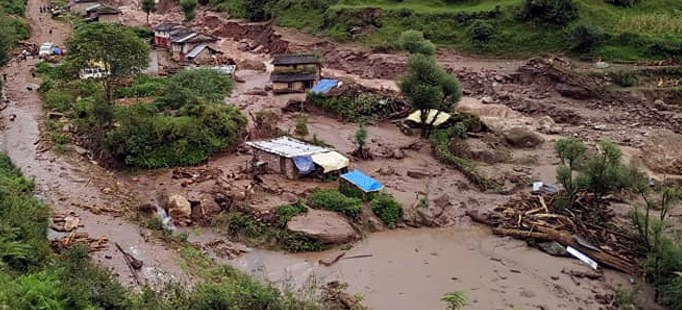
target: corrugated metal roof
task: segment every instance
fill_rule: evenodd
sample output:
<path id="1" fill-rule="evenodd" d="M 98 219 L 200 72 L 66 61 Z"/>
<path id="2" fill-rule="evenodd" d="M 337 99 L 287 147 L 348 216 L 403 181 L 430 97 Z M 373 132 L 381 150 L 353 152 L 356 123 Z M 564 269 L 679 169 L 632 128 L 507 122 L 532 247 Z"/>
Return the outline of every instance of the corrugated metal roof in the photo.
<path id="1" fill-rule="evenodd" d="M 192 32 L 183 37 L 178 39 L 172 40 L 175 43 L 182 43 L 198 35 L 197 33 L 193 32 Z"/>
<path id="2" fill-rule="evenodd" d="M 291 158 L 301 156 L 308 156 L 319 153 L 328 151 L 331 149 L 316 146 L 315 146 L 286 136 L 266 141 L 259 141 L 245 142 L 248 146 L 284 157 Z"/>
<path id="3" fill-rule="evenodd" d="M 309 64 L 320 64 L 320 60 L 314 55 L 310 54 L 282 54 L 278 55 L 275 55 L 272 64 L 275 65 L 288 65 Z"/>
<path id="4" fill-rule="evenodd" d="M 198 56 L 206 47 L 207 49 L 207 45 L 203 44 L 199 44 L 201 45 L 198 45 L 194 48 L 187 54 L 187 58 L 194 58 Z"/>

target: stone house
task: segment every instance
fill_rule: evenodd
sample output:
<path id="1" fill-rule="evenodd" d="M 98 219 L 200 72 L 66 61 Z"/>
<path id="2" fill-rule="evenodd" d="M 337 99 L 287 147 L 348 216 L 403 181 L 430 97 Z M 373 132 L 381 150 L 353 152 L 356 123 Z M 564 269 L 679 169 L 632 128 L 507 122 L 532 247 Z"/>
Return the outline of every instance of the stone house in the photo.
<path id="1" fill-rule="evenodd" d="M 321 75 L 321 62 L 316 56 L 309 54 L 283 54 L 275 56 L 272 62 L 274 69 L 271 75 L 271 80 L 273 88 L 273 93 L 289 93 L 304 92 L 310 89 L 314 86 L 315 82 L 319 80 Z"/>
<path id="2" fill-rule="evenodd" d="M 98 0 L 72 0 L 68 5 L 69 11 L 74 14 L 80 16 L 84 16 L 86 15 L 86 11 L 87 9 L 96 5 L 99 4 Z"/>
<path id="3" fill-rule="evenodd" d="M 110 6 L 98 4 L 90 8 L 86 9 L 85 21 L 88 22 L 114 23 L 121 23 L 120 19 L 121 11 L 116 8 Z"/>

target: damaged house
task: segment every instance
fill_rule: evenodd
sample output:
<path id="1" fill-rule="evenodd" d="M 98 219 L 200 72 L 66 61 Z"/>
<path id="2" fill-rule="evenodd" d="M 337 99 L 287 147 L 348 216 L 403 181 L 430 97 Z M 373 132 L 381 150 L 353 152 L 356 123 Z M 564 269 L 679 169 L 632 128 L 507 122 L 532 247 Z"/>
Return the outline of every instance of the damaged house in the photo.
<path id="1" fill-rule="evenodd" d="M 254 141 L 245 143 L 253 150 L 254 161 L 259 165 L 265 165 L 265 170 L 284 175 L 290 179 L 294 179 L 317 172 L 324 174 L 347 171 L 350 159 L 331 149 L 312 145 L 286 136 L 264 141 Z"/>
<path id="2" fill-rule="evenodd" d="M 283 54 L 275 56 L 272 62 L 274 69 L 271 75 L 273 93 L 298 93 L 305 92 L 313 87 L 313 85 L 321 78 L 321 62 L 317 56 L 310 54 Z"/>
<path id="3" fill-rule="evenodd" d="M 122 12 L 116 8 L 110 6 L 99 4 L 97 4 L 92 7 L 86 9 L 85 16 L 84 18 L 85 22 L 91 22 L 114 23 L 121 23 L 120 17 Z"/>
<path id="4" fill-rule="evenodd" d="M 99 0 L 73 0 L 68 4 L 68 8 L 71 13 L 75 15 L 81 16 L 85 16 L 86 15 L 86 11 L 87 9 L 99 4 Z"/>
<path id="5" fill-rule="evenodd" d="M 216 38 L 205 34 L 199 33 L 175 23 L 168 23 L 164 22 L 154 27 L 154 36 L 153 43 L 155 46 L 167 49 L 171 51 L 171 56 L 178 61 L 184 61 L 189 60 L 198 63 L 210 63 L 214 56 L 222 53 L 211 45 L 217 41 Z"/>

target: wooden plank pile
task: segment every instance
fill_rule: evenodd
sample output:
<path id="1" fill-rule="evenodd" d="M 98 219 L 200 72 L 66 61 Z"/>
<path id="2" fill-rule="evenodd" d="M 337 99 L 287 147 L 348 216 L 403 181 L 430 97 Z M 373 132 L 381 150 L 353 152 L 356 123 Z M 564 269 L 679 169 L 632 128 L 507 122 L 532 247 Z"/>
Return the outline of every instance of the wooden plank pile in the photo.
<path id="1" fill-rule="evenodd" d="M 52 241 L 52 247 L 58 251 L 69 248 L 78 243 L 84 244 L 88 246 L 88 251 L 91 252 L 99 251 L 108 247 L 108 239 L 102 236 L 98 238 L 90 238 L 87 232 L 78 232 L 72 231 L 70 234 L 59 239 Z"/>
<path id="2" fill-rule="evenodd" d="M 566 247 L 573 247 L 599 263 L 624 272 L 632 274 L 637 272 L 637 258 L 633 253 L 633 237 L 624 229 L 630 225 L 620 221 L 615 215 L 614 210 L 604 203 L 597 204 L 595 197 L 586 193 L 581 193 L 571 207 L 559 208 L 556 203 L 557 195 L 553 194 L 542 193 L 537 195 L 525 194 L 512 198 L 506 205 L 495 208 L 492 212 L 481 214 L 474 210 L 467 211 L 467 215 L 475 221 L 490 226 L 494 234 L 502 236 L 508 236 L 537 243 L 555 241 Z"/>

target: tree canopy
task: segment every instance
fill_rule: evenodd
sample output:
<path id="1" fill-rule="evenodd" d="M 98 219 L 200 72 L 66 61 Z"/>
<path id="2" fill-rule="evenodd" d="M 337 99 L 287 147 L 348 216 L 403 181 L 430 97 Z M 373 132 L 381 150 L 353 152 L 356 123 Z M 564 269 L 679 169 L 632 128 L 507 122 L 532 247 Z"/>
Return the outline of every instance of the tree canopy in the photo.
<path id="1" fill-rule="evenodd" d="M 435 58 L 420 54 L 413 54 L 408 58 L 406 74 L 399 80 L 399 86 L 403 94 L 413 109 L 421 111 L 421 133 L 423 137 L 427 137 L 430 133 L 433 123 L 441 112 L 451 112 L 461 98 L 461 91 L 458 79 L 453 75 L 449 74 L 437 64 Z M 433 118 L 429 120 L 428 114 L 432 110 L 438 111 Z"/>
<path id="2" fill-rule="evenodd" d="M 134 31 L 124 25 L 101 23 L 93 23 L 78 28 L 72 37 L 67 40 L 68 53 L 66 59 L 69 68 L 74 71 L 93 66 L 100 66 L 109 74 L 101 79 L 107 101 L 111 101 L 113 91 L 121 79 L 131 77 L 139 73 L 148 66 L 149 58 L 149 46 L 136 35 Z"/>
<path id="3" fill-rule="evenodd" d="M 149 14 L 155 10 L 155 0 L 142 0 L 141 4 L 142 9 L 146 14 L 146 18 L 148 24 L 149 22 Z"/>

